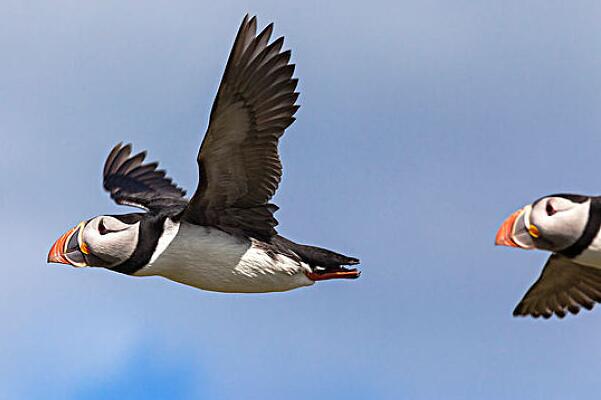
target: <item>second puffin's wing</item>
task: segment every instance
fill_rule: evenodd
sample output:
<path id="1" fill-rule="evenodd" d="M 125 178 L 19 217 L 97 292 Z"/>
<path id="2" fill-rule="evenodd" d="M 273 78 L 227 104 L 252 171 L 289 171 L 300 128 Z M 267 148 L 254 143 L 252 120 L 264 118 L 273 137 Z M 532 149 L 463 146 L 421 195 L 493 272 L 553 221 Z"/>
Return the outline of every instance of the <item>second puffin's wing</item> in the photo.
<path id="1" fill-rule="evenodd" d="M 209 125 L 198 155 L 199 184 L 184 214 L 184 219 L 199 224 L 217 226 L 229 232 L 238 232 L 261 238 L 268 238 L 274 235 L 277 222 L 273 216 L 277 206 L 268 203 L 276 191 L 282 175 L 282 167 L 278 152 L 278 142 L 284 131 L 294 120 L 294 115 L 299 106 L 295 105 L 297 80 L 292 78 L 295 66 L 289 63 L 291 51 L 281 51 L 283 40 L 282 36 L 271 43 L 272 23 L 256 35 L 256 19 L 245 16 L 232 48 L 218 92 L 211 111 Z"/>
<path id="2" fill-rule="evenodd" d="M 562 318 L 569 312 L 576 315 L 581 308 L 592 309 L 595 303 L 601 302 L 601 271 L 595 268 L 580 265 L 563 256 L 554 254 L 548 260 L 539 279 L 535 282 L 515 309 L 513 313 L 514 316 L 532 316 L 536 318 L 540 317 L 549 318 L 554 314 Z"/>
<path id="3" fill-rule="evenodd" d="M 143 163 L 147 152 L 142 152 L 131 156 L 131 144 L 123 146 L 120 142 L 112 150 L 105 162 L 103 174 L 103 188 L 110 193 L 112 199 L 117 203 L 123 205 L 128 205 L 148 210 L 163 208 L 176 205 L 181 206 L 187 204 L 187 200 L 183 197 L 186 192 L 175 184 L 166 175 L 165 171 L 157 169 L 159 163 Z"/>

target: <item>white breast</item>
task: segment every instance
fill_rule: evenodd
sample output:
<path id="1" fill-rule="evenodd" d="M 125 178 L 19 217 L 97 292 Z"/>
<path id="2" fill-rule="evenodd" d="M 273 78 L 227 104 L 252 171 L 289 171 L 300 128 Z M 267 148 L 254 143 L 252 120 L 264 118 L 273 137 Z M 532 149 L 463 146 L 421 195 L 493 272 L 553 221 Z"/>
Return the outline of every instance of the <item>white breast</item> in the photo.
<path id="1" fill-rule="evenodd" d="M 178 282 L 206 290 L 224 292 L 262 292 L 285 291 L 315 283 L 306 277 L 305 272 L 311 272 L 308 265 L 283 255 L 270 255 L 253 240 L 235 237 L 217 229 L 185 223 L 178 223 L 167 219 L 164 226 L 165 230 L 149 263 L 134 275 L 140 276 L 159 275 Z"/>

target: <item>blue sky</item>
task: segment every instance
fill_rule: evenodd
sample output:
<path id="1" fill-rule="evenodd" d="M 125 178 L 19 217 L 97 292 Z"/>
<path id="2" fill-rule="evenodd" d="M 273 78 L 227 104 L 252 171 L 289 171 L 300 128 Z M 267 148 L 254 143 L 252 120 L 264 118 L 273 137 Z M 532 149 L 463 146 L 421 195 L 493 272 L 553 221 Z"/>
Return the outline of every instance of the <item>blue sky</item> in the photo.
<path id="1" fill-rule="evenodd" d="M 0 291 L 0 398 L 48 398 L 314 399 L 554 399 L 577 398 L 599 392 L 601 310 L 548 321 L 512 318 L 511 310 L 539 274 L 547 254 L 493 247 L 495 231 L 509 213 L 538 197 L 554 192 L 600 193 L 601 115 L 601 6 L 599 2 L 521 1 L 373 1 L 369 2 L 181 1 L 28 2 L 0 0 L 0 145 L 4 152 L 0 160 L 0 242 L 4 253 Z M 101 163 L 117 141 L 133 142 L 135 149 L 144 149 L 190 192 L 196 185 L 195 157 L 235 31 L 246 11 L 258 15 L 261 27 L 274 20 L 277 35 L 283 34 L 297 64 L 301 108 L 281 144 L 285 178 L 276 197 L 281 233 L 297 241 L 320 245 L 362 258 L 363 276 L 355 282 L 328 282 L 284 294 L 230 295 L 204 292 L 158 278 L 131 278 L 101 270 L 81 270 L 45 263 L 48 248 L 58 236 L 85 217 L 132 210 L 113 205 L 100 186 Z"/>

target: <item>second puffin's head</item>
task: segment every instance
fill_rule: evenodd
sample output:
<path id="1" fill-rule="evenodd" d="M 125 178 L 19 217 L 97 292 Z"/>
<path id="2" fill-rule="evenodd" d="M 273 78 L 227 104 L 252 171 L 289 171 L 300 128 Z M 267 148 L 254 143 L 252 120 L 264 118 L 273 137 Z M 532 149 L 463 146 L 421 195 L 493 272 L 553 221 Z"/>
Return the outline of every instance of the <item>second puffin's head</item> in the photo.
<path id="1" fill-rule="evenodd" d="M 535 248 L 555 252 L 559 252 L 566 249 L 575 244 L 583 234 L 588 223 L 591 204 L 591 198 L 587 196 L 568 194 L 558 194 L 544 197 L 521 209 L 512 214 L 501 226 L 496 236 L 496 244 L 501 245 L 526 249 L 531 249 Z"/>
<path id="2" fill-rule="evenodd" d="M 53 245 L 48 255 L 48 262 L 67 264 L 77 267 L 84 267 L 88 266 L 110 268 L 120 264 L 128 260 L 136 248 L 139 238 L 140 214 L 128 214 L 117 216 L 99 216 L 80 223 L 60 237 Z"/>

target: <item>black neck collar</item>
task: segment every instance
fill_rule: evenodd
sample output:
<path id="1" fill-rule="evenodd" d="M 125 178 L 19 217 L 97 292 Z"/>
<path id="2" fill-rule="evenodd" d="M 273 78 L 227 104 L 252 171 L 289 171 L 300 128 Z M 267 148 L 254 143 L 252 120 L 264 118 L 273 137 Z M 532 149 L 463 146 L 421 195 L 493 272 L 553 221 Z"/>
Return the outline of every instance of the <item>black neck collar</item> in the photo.
<path id="1" fill-rule="evenodd" d="M 570 258 L 573 258 L 581 254 L 584 250 L 588 248 L 601 229 L 601 197 L 590 197 L 590 206 L 588 218 L 584 231 L 578 240 L 573 244 L 567 248 L 558 253 Z"/>
<path id="2" fill-rule="evenodd" d="M 140 222 L 138 240 L 137 246 L 131 256 L 124 262 L 108 269 L 113 271 L 129 275 L 133 274 L 149 263 L 152 256 L 157 247 L 159 239 L 163 233 L 164 229 L 164 222 L 167 217 L 148 214 L 144 214 Z"/>

